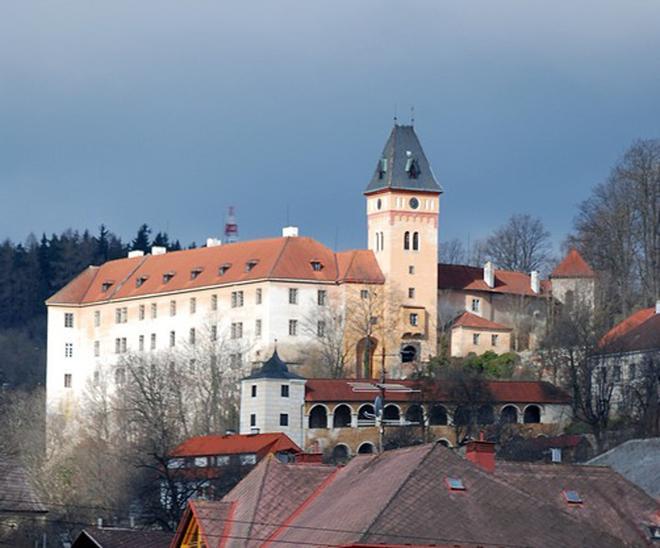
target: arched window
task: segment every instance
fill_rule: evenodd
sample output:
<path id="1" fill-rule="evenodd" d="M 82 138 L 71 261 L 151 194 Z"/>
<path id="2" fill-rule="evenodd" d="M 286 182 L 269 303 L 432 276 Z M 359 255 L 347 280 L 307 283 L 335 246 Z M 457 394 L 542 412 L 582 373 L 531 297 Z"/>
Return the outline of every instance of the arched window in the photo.
<path id="1" fill-rule="evenodd" d="M 309 414 L 308 424 L 310 429 L 323 428 L 327 428 L 327 412 L 325 407 L 321 405 L 315 405 L 311 410 Z"/>
<path id="2" fill-rule="evenodd" d="M 513 406 L 509 405 L 504 407 L 501 411 L 501 421 L 506 424 L 510 424 L 517 423 L 518 417 L 517 409 Z"/>
<path id="3" fill-rule="evenodd" d="M 542 422 L 540 421 L 541 412 L 539 406 L 535 405 L 530 405 L 525 408 L 524 413 L 523 421 L 527 424 L 534 424 Z"/>
<path id="4" fill-rule="evenodd" d="M 417 350 L 415 346 L 411 345 L 405 345 L 401 350 L 401 362 L 406 363 L 414 362 L 417 356 Z"/>
<path id="5" fill-rule="evenodd" d="M 372 454 L 375 452 L 375 448 L 373 444 L 369 442 L 364 442 L 366 443 L 361 444 L 358 449 L 358 454 Z"/>
<path id="6" fill-rule="evenodd" d="M 386 405 L 383 411 L 383 419 L 390 421 L 400 421 L 400 412 L 398 407 L 394 405 L 390 404 Z"/>
<path id="7" fill-rule="evenodd" d="M 414 232 L 413 236 L 412 249 L 415 250 L 419 250 L 419 234 L 418 232 Z"/>
<path id="8" fill-rule="evenodd" d="M 423 410 L 421 406 L 417 404 L 412 404 L 414 405 L 409 406 L 405 414 L 405 419 L 409 422 L 415 424 L 423 424 Z"/>
<path id="9" fill-rule="evenodd" d="M 491 424 L 495 422 L 493 406 L 489 405 L 484 405 L 479 408 L 478 413 L 478 424 L 484 425 Z"/>
<path id="10" fill-rule="evenodd" d="M 410 248 L 410 232 L 408 231 L 407 230 L 404 234 L 404 250 L 409 250 Z"/>
<path id="11" fill-rule="evenodd" d="M 351 426 L 351 410 L 349 406 L 345 404 L 343 404 L 336 407 L 334 411 L 333 418 L 333 428 L 343 428 Z"/>
<path id="12" fill-rule="evenodd" d="M 358 427 L 363 426 L 373 426 L 375 423 L 375 413 L 374 406 L 370 404 L 364 404 L 359 408 L 358 415 Z"/>
<path id="13" fill-rule="evenodd" d="M 430 409 L 429 422 L 430 425 L 448 425 L 447 412 L 444 406 L 440 405 L 435 405 Z"/>
<path id="14" fill-rule="evenodd" d="M 340 445 L 335 446 L 332 452 L 332 458 L 335 463 L 345 463 L 348 459 L 350 455 L 349 450 L 347 446 L 343 444 L 338 444 Z"/>
<path id="15" fill-rule="evenodd" d="M 384 248 L 384 233 L 382 232 L 380 232 L 380 250 L 383 250 Z"/>
<path id="16" fill-rule="evenodd" d="M 464 426 L 468 425 L 471 421 L 471 413 L 469 409 L 462 406 L 458 406 L 454 414 L 453 420 L 454 424 L 460 426 Z"/>

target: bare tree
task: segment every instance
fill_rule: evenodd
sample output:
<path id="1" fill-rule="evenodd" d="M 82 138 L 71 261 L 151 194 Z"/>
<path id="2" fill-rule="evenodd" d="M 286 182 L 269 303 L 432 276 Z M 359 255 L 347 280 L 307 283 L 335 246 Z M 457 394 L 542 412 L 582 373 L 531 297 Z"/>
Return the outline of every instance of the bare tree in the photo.
<path id="1" fill-rule="evenodd" d="M 457 237 L 453 239 L 445 242 L 441 242 L 439 247 L 440 263 L 449 264 L 466 264 L 467 258 L 467 254 L 463 244 Z"/>
<path id="2" fill-rule="evenodd" d="M 486 253 L 489 259 L 502 269 L 525 272 L 530 272 L 534 270 L 541 270 L 546 267 L 550 250 L 549 232 L 544 227 L 540 219 L 534 218 L 527 214 L 513 214 L 505 225 L 496 230 L 485 242 Z"/>

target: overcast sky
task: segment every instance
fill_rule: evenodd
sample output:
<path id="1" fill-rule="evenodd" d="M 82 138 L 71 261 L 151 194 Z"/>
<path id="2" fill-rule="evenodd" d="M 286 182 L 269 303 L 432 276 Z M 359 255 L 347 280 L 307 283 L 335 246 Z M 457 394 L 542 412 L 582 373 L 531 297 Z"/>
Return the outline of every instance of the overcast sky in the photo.
<path id="1" fill-rule="evenodd" d="M 363 192 L 390 130 L 396 106 L 400 122 L 408 122 L 410 104 L 415 106 L 417 132 L 445 192 L 441 205 L 440 239 L 482 237 L 517 211 L 540 216 L 558 243 L 569 232 L 576 208 L 635 138 L 660 137 L 660 2 L 656 0 L 532 1 L 279 1 L 60 1 L 3 0 L 0 6 L 0 239 L 23 240 L 28 233 L 60 231 L 68 227 L 96 229 L 102 223 L 129 239 L 142 221 L 187 243 L 222 233 L 226 207 L 236 205 L 241 239 L 278 235 L 287 217 L 304 233 L 341 248 L 366 246 Z"/>

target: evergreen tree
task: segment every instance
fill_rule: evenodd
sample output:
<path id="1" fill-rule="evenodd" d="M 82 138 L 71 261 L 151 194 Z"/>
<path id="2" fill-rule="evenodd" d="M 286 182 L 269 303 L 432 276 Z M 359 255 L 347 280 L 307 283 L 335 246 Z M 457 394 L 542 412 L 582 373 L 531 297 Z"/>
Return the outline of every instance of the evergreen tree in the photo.
<path id="1" fill-rule="evenodd" d="M 136 236 L 131 245 L 131 250 L 140 250 L 144 252 L 144 253 L 148 253 L 150 249 L 150 238 L 151 230 L 147 224 L 142 224 L 139 229 Z"/>

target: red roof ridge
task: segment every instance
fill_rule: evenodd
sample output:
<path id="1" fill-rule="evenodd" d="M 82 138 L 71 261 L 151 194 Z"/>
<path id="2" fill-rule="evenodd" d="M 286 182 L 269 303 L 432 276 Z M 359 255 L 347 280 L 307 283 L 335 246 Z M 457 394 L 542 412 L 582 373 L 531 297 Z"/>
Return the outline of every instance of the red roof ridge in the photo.
<path id="1" fill-rule="evenodd" d="M 602 336 L 598 344 L 599 347 L 603 347 L 611 344 L 618 339 L 622 337 L 637 327 L 643 324 L 655 315 L 655 307 L 651 307 L 638 310 L 616 324 Z"/>
<path id="2" fill-rule="evenodd" d="M 146 261 L 148 257 L 147 255 L 143 255 L 134 268 L 128 272 L 128 273 L 122 280 L 115 284 L 114 288 L 111 293 L 106 300 L 110 301 L 114 296 L 124 285 L 130 278 Z"/>
<path id="3" fill-rule="evenodd" d="M 289 242 L 290 237 L 286 237 L 275 260 L 274 260 L 270 270 L 268 274 L 267 278 L 272 278 L 275 271 L 280 261 Z"/>

